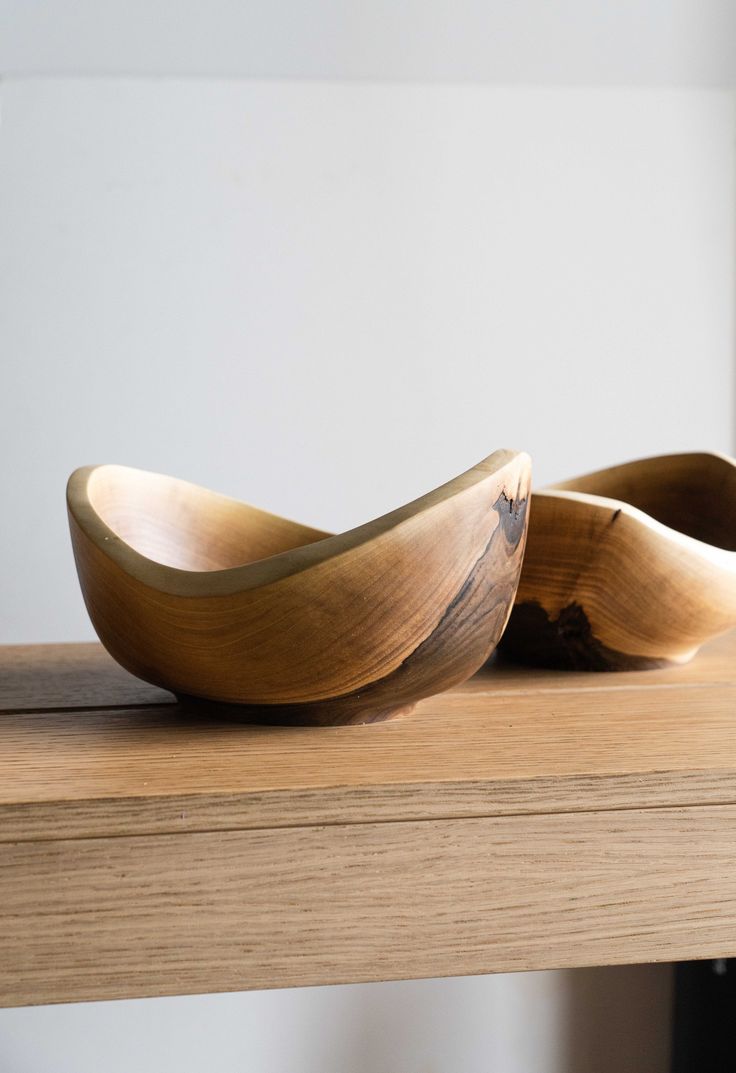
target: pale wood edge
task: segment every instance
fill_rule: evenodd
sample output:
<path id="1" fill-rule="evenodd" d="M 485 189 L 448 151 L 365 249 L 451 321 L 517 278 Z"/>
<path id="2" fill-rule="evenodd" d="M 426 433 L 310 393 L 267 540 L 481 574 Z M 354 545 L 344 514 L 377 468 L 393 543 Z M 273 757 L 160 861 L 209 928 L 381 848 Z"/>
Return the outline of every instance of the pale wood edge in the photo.
<path id="1" fill-rule="evenodd" d="M 459 820 L 446 822 L 350 825 L 273 830 L 34 843 L 0 847 L 0 1005 L 21 1005 L 530 970 L 736 956 L 736 810 L 735 806 Z"/>
<path id="2" fill-rule="evenodd" d="M 736 805 L 736 769 L 712 770 L 671 770 L 624 774 L 554 776 L 467 782 L 461 781 L 315 789 L 288 789 L 249 793 L 168 795 L 140 797 L 120 797 L 7 804 L 0 806 L 0 845 L 9 843 L 233 831 L 294 829 L 314 824 L 322 826 L 457 820 L 502 817 Z"/>
<path id="3" fill-rule="evenodd" d="M 298 988 L 474 976 L 583 968 L 597 968 L 620 965 L 670 964 L 674 961 L 693 961 L 736 957 L 736 943 L 732 942 L 727 951 L 717 944 L 708 946 L 709 952 L 703 954 L 696 942 L 683 946 L 679 956 L 627 956 L 625 952 L 608 955 L 603 962 L 598 954 L 577 954 L 552 958 L 541 955 L 528 964 L 512 960 L 505 962 L 499 961 L 489 968 L 440 970 L 441 966 L 404 972 L 390 969 L 371 970 L 367 968 L 360 972 L 311 977 L 308 967 L 304 972 L 304 980 L 293 981 L 270 977 L 255 983 L 245 983 L 239 978 L 229 983 L 223 971 L 221 981 L 213 985 L 179 983 L 172 974 L 172 984 L 150 984 L 143 969 L 133 980 L 126 979 L 123 984 L 107 982 L 86 987 L 74 981 L 69 991 L 59 991 L 56 986 L 45 988 L 42 995 L 35 989 L 4 993 L 0 990 L 0 1009 L 87 1003 L 92 1002 L 218 994 Z"/>

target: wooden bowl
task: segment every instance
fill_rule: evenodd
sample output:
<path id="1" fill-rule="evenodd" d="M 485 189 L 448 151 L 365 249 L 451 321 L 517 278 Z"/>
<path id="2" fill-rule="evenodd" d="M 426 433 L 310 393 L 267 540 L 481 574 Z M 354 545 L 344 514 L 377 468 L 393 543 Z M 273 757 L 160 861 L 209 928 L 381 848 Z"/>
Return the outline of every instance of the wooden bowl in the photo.
<path id="1" fill-rule="evenodd" d="M 470 470 L 418 500 L 348 532 L 334 536 L 289 521 L 177 479 L 114 465 L 81 468 L 71 475 L 67 491 L 69 519 L 78 574 L 88 611 L 101 641 L 116 660 L 135 675 L 186 698 L 195 697 L 238 707 L 226 711 L 248 721 L 315 724 L 362 723 L 386 718 L 468 678 L 487 660 L 504 629 L 517 587 L 525 540 L 530 461 L 526 454 L 500 450 Z"/>
<path id="2" fill-rule="evenodd" d="M 528 541 L 519 590 L 502 648 L 512 659 L 545 666 L 597 670 L 639 669 L 689 661 L 704 641 L 736 625 L 736 462 L 712 452 L 654 457 L 603 470 L 533 493 Z"/>

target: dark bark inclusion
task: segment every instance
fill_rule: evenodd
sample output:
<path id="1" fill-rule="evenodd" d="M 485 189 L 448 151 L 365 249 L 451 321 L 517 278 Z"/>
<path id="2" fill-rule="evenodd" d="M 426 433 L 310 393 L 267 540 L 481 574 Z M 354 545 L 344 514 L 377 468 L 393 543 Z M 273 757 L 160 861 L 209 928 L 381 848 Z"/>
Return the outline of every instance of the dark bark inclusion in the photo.
<path id="1" fill-rule="evenodd" d="M 555 619 L 551 619 L 545 609 L 537 601 L 527 601 L 515 606 L 499 647 L 503 655 L 517 663 L 569 670 L 604 671 L 620 671 L 655 668 L 668 665 L 670 660 L 638 656 L 612 649 L 601 642 L 594 634 L 584 609 L 579 603 L 573 602 L 563 608 Z"/>
<path id="2" fill-rule="evenodd" d="M 489 556 L 499 550 L 507 563 L 515 559 L 525 532 L 527 500 L 510 498 L 503 492 L 490 509 L 499 517 L 487 544 L 431 634 L 388 675 L 353 692 L 318 701 L 256 705 L 223 703 L 177 694 L 182 714 L 232 718 L 245 722 L 291 725 L 332 725 L 381 721 L 411 709 L 418 700 L 443 690 L 473 673 L 489 655 L 513 597 L 520 569 L 520 562 L 504 585 L 481 569 Z M 453 660 L 449 661 L 443 650 L 448 641 L 448 634 L 452 634 Z"/>

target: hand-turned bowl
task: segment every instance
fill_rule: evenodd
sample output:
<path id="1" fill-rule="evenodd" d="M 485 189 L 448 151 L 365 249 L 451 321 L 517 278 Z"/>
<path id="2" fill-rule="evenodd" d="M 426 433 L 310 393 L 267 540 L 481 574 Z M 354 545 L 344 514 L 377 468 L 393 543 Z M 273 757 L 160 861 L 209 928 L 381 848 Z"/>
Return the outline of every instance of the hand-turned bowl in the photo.
<path id="1" fill-rule="evenodd" d="M 525 543 L 530 461 L 524 453 L 498 451 L 462 475 L 415 501 L 344 534 L 329 535 L 177 479 L 116 465 L 85 467 L 72 474 L 67 489 L 68 514 L 77 569 L 87 609 L 102 643 L 120 664 L 139 677 L 170 690 L 182 699 L 202 698 L 229 706 L 226 713 L 250 721 L 304 724 L 366 723 L 388 717 L 469 677 L 487 660 L 505 627 L 518 582 Z"/>
<path id="2" fill-rule="evenodd" d="M 516 601 L 503 642 L 503 652 L 517 661 L 553 667 L 596 670 L 639 669 L 689 661 L 704 641 L 736 626 L 736 462 L 713 452 L 652 457 L 596 472 L 533 493 L 527 548 Z"/>

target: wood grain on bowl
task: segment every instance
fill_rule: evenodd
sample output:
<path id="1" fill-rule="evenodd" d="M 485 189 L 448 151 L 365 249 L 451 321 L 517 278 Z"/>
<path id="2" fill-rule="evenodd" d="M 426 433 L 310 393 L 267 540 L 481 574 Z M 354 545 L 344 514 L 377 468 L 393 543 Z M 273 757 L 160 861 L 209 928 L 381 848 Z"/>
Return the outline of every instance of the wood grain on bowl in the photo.
<path id="1" fill-rule="evenodd" d="M 526 454 L 500 450 L 455 479 L 415 501 L 351 531 L 334 536 L 283 519 L 180 480 L 114 465 L 77 469 L 68 483 L 67 502 L 76 564 L 88 611 L 102 642 L 119 663 L 144 680 L 174 691 L 181 698 L 203 698 L 220 706 L 218 710 L 246 720 L 322 724 L 377 721 L 407 709 L 419 699 L 464 681 L 488 659 L 505 627 L 518 582 L 525 541 L 530 462 Z"/>
<path id="2" fill-rule="evenodd" d="M 516 601 L 503 642 L 503 651 L 517 661 L 547 666 L 596 670 L 643 669 L 688 661 L 706 640 L 736 626 L 736 463 L 723 455 L 701 453 L 653 457 L 600 471 L 534 492 L 526 554 Z"/>

